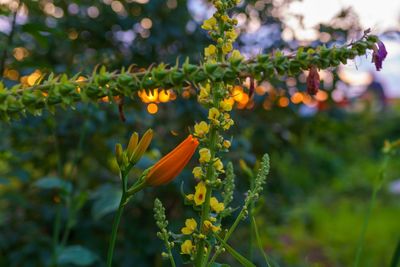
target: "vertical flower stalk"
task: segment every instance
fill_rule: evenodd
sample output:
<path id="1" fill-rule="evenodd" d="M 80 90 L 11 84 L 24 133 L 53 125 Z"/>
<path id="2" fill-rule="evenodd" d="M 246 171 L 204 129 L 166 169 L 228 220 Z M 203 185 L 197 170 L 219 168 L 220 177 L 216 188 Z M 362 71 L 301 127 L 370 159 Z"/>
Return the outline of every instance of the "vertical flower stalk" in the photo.
<path id="1" fill-rule="evenodd" d="M 227 152 L 230 146 L 230 141 L 224 139 L 220 132 L 228 130 L 234 123 L 230 116 L 230 112 L 232 109 L 232 101 L 228 101 L 231 96 L 232 87 L 222 82 L 214 82 L 210 80 L 202 85 L 198 96 L 198 102 L 208 108 L 208 121 L 202 121 L 196 124 L 194 128 L 194 135 L 199 138 L 200 143 L 199 158 L 199 165 L 193 169 L 193 174 L 197 181 L 194 194 L 188 194 L 187 199 L 196 207 L 200 207 L 201 209 L 199 221 L 195 221 L 193 218 L 189 219 L 190 225 L 196 225 L 197 230 L 189 231 L 188 224 L 183 228 L 182 232 L 188 233 L 183 241 L 181 249 L 181 253 L 189 256 L 196 266 L 205 266 L 213 247 L 210 242 L 214 238 L 213 233 L 221 230 L 220 222 L 221 220 L 220 214 L 225 208 L 224 203 L 220 202 L 215 194 L 214 196 L 215 189 L 221 185 L 221 180 L 220 176 L 224 174 L 224 165 L 218 155 L 222 152 Z M 202 28 L 207 31 L 214 43 L 204 49 L 205 61 L 205 69 L 212 73 L 213 69 L 207 67 L 218 62 L 224 62 L 227 60 L 242 60 L 239 50 L 233 50 L 233 44 L 237 37 L 237 34 L 234 27 L 237 23 L 236 19 L 232 19 L 227 15 L 227 10 L 235 6 L 238 1 L 213 1 L 216 11 L 211 18 L 204 21 Z"/>

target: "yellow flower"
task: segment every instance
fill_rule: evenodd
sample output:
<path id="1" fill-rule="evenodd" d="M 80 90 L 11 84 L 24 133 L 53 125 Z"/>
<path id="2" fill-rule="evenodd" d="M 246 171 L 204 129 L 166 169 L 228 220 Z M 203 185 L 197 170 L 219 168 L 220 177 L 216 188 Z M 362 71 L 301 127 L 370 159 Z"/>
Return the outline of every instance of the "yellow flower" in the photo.
<path id="1" fill-rule="evenodd" d="M 220 172 L 224 172 L 223 168 L 223 164 L 221 160 L 218 158 L 214 161 L 213 165 L 216 170 Z"/>
<path id="2" fill-rule="evenodd" d="M 230 58 L 233 59 L 243 59 L 243 57 L 240 52 L 240 51 L 235 49 L 234 51 L 233 49 L 233 51 Z"/>
<path id="3" fill-rule="evenodd" d="M 224 140 L 223 142 L 223 146 L 228 149 L 229 147 L 230 149 L 231 144 L 232 143 L 228 140 Z"/>
<path id="4" fill-rule="evenodd" d="M 229 31 L 225 33 L 226 37 L 230 39 L 232 41 L 236 40 L 237 36 L 237 34 L 235 30 L 230 30 L 232 31 Z"/>
<path id="5" fill-rule="evenodd" d="M 216 21 L 215 17 L 211 17 L 211 18 L 204 21 L 202 27 L 203 29 L 208 30 L 212 30 L 217 24 L 217 19 Z"/>
<path id="6" fill-rule="evenodd" d="M 223 15 L 222 17 L 221 15 L 221 19 L 225 22 L 226 22 L 230 19 L 229 18 L 227 15 Z"/>
<path id="7" fill-rule="evenodd" d="M 220 102 L 220 106 L 223 111 L 231 111 L 232 109 L 232 102 L 228 100 L 224 100 Z"/>
<path id="8" fill-rule="evenodd" d="M 189 194 L 185 196 L 187 200 L 192 201 L 193 201 L 194 197 L 194 194 Z"/>
<path id="9" fill-rule="evenodd" d="M 200 167 L 195 167 L 192 172 L 195 178 L 200 179 L 202 178 L 203 174 L 202 168 Z"/>
<path id="10" fill-rule="evenodd" d="M 227 43 L 222 46 L 222 50 L 224 54 L 227 54 L 232 51 L 233 48 L 232 43 L 229 42 Z"/>
<path id="11" fill-rule="evenodd" d="M 181 254 L 189 254 L 189 256 L 192 252 L 194 248 L 194 247 L 191 240 L 186 240 L 182 243 L 181 248 Z"/>
<path id="12" fill-rule="evenodd" d="M 210 84 L 208 84 L 204 87 L 201 87 L 200 89 L 200 93 L 198 97 L 198 100 L 200 103 L 205 102 L 207 101 L 210 93 Z"/>
<path id="13" fill-rule="evenodd" d="M 211 159 L 211 155 L 210 150 L 206 148 L 203 148 L 199 150 L 200 157 L 199 159 L 200 163 L 209 162 Z"/>
<path id="14" fill-rule="evenodd" d="M 186 219 L 185 224 L 185 228 L 184 226 L 181 230 L 182 234 L 186 235 L 190 235 L 191 234 L 195 231 L 197 227 L 197 223 L 195 219 L 191 218 L 192 219 Z"/>
<path id="15" fill-rule="evenodd" d="M 208 119 L 212 121 L 213 123 L 217 124 L 219 123 L 218 119 L 220 115 L 220 113 L 217 108 L 212 107 L 209 111 Z"/>
<path id="16" fill-rule="evenodd" d="M 197 184 L 195 188 L 194 201 L 196 205 L 197 206 L 198 206 L 204 203 L 205 199 L 205 194 L 206 196 L 207 189 L 204 183 L 205 182 L 201 182 Z"/>
<path id="17" fill-rule="evenodd" d="M 209 125 L 204 121 L 199 122 L 201 123 L 196 123 L 194 127 L 195 133 L 195 135 L 201 137 L 208 133 L 209 131 Z"/>
<path id="18" fill-rule="evenodd" d="M 228 130 L 233 124 L 234 126 L 234 121 L 231 119 L 229 114 L 228 113 L 224 113 L 223 116 L 224 120 L 223 118 L 223 124 L 222 122 L 223 128 L 224 130 Z"/>
<path id="19" fill-rule="evenodd" d="M 225 203 L 222 203 L 218 202 L 217 198 L 213 197 L 211 197 L 210 202 L 211 209 L 218 213 L 224 210 L 225 209 L 224 204 Z"/>
<path id="20" fill-rule="evenodd" d="M 220 226 L 216 226 L 212 224 L 209 220 L 205 220 L 203 224 L 205 229 L 208 230 L 212 230 L 213 232 L 217 232 L 221 230 Z"/>
<path id="21" fill-rule="evenodd" d="M 235 125 L 234 124 L 234 121 L 232 119 L 228 119 L 230 120 L 227 120 L 225 124 L 223 125 L 223 129 L 225 130 L 229 130 L 231 126 Z"/>
<path id="22" fill-rule="evenodd" d="M 212 56 L 216 54 L 217 49 L 215 45 L 210 45 L 204 49 L 204 53 L 206 57 L 208 57 Z"/>

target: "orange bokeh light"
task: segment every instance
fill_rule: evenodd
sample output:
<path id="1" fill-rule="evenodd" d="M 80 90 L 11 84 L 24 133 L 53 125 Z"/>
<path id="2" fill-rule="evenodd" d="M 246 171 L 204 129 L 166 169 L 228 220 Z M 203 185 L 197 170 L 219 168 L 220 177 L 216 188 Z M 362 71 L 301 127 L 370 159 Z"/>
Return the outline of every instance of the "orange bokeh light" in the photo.
<path id="1" fill-rule="evenodd" d="M 145 103 L 157 102 L 158 98 L 158 89 L 153 89 L 155 90 L 151 90 L 147 95 L 147 92 L 144 90 L 139 91 L 138 94 L 142 101 Z"/>
<path id="2" fill-rule="evenodd" d="M 286 97 L 281 97 L 278 102 L 278 105 L 281 107 L 287 107 L 289 104 L 289 99 Z"/>
<path id="3" fill-rule="evenodd" d="M 150 103 L 147 107 L 147 111 L 151 114 L 154 114 L 158 112 L 158 105 L 154 103 Z"/>
<path id="4" fill-rule="evenodd" d="M 313 97 L 318 101 L 326 101 L 328 98 L 328 93 L 324 91 L 320 90 L 318 90 L 317 94 Z"/>
<path id="5" fill-rule="evenodd" d="M 291 97 L 291 101 L 295 104 L 298 104 L 302 102 L 303 100 L 303 94 L 299 92 L 294 93 Z"/>
<path id="6" fill-rule="evenodd" d="M 171 95 L 170 91 L 166 90 L 161 90 L 159 93 L 158 97 L 159 101 L 164 103 L 169 101 L 170 99 L 170 95 Z"/>

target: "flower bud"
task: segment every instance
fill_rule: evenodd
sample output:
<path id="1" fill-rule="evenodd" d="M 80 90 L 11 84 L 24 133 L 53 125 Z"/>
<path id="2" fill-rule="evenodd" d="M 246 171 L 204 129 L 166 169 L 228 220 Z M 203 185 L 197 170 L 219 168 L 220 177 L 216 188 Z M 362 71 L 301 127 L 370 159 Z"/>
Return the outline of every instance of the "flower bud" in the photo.
<path id="1" fill-rule="evenodd" d="M 130 140 L 128 144 L 127 151 L 128 158 L 130 158 L 133 154 L 138 144 L 139 136 L 137 132 L 134 132 L 131 136 Z"/>
<path id="2" fill-rule="evenodd" d="M 130 158 L 130 163 L 134 165 L 137 163 L 146 151 L 151 142 L 153 135 L 153 131 L 150 129 L 146 131 L 146 132 L 143 136 L 139 142 Z"/>
<path id="3" fill-rule="evenodd" d="M 123 162 L 123 150 L 121 144 L 117 143 L 115 147 L 115 155 L 117 162 L 119 166 L 122 166 Z"/>

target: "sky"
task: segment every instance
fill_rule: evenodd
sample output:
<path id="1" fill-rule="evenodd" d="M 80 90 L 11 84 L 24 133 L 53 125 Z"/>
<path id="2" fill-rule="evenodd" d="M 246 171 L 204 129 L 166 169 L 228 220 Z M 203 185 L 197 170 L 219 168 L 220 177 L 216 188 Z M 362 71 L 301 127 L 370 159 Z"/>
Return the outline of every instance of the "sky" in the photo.
<path id="1" fill-rule="evenodd" d="M 373 34 L 381 35 L 383 32 L 396 30 L 400 32 L 400 0 L 395 0 L 304 0 L 300 2 L 294 2 L 288 8 L 288 14 L 299 14 L 304 15 L 304 22 L 305 29 L 303 29 L 288 17 L 288 22 L 292 27 L 297 28 L 296 33 L 298 38 L 302 38 L 306 40 L 313 37 L 315 33 L 313 28 L 321 22 L 328 22 L 342 9 L 348 7 L 352 7 L 359 17 L 361 25 L 364 29 L 371 28 Z M 383 64 L 383 68 L 380 72 L 376 72 L 376 77 L 384 86 L 386 92 L 389 97 L 400 97 L 400 36 L 393 36 L 392 34 L 391 38 L 380 36 L 386 46 L 388 52 L 388 56 Z M 343 70 L 346 74 L 347 81 L 353 84 L 361 85 L 368 80 L 365 74 L 374 70 L 374 65 L 370 62 L 372 58 L 358 58 L 355 62 L 351 61 Z"/>

